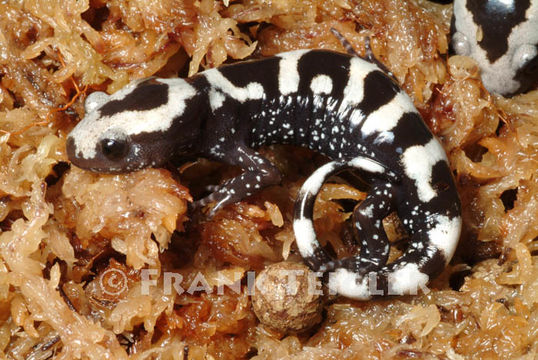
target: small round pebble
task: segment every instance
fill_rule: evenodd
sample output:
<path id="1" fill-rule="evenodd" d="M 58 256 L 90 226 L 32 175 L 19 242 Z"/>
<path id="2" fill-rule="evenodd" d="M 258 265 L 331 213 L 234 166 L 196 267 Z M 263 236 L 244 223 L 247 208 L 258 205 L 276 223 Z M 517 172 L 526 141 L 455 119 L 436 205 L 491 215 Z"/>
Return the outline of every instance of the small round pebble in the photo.
<path id="1" fill-rule="evenodd" d="M 268 327 L 281 332 L 298 332 L 307 329 L 321 322 L 323 305 L 320 279 L 315 277 L 308 267 L 302 264 L 290 262 L 281 262 L 267 266 L 256 278 L 256 286 L 252 297 L 253 309 L 260 322 Z"/>

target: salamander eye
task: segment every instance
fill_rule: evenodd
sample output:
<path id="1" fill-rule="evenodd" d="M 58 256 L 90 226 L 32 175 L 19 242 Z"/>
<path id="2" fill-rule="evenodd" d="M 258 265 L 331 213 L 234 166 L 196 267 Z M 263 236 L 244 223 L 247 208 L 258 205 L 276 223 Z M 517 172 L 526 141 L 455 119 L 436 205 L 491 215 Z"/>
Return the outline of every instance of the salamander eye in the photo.
<path id="1" fill-rule="evenodd" d="M 118 160 L 124 157 L 127 153 L 128 147 L 128 143 L 126 139 L 116 138 L 105 138 L 100 141 L 101 150 L 103 155 L 110 160 Z"/>
<path id="2" fill-rule="evenodd" d="M 470 55 L 471 51 L 470 45 L 468 40 L 466 36 L 462 33 L 461 32 L 457 32 L 453 35 L 451 43 L 452 47 L 456 54 L 464 56 L 466 56 Z"/>
<path id="3" fill-rule="evenodd" d="M 528 65 L 531 61 L 537 57 L 538 53 L 537 47 L 535 45 L 525 44 L 519 47 L 515 52 L 512 58 L 512 65 L 515 70 L 520 69 Z"/>

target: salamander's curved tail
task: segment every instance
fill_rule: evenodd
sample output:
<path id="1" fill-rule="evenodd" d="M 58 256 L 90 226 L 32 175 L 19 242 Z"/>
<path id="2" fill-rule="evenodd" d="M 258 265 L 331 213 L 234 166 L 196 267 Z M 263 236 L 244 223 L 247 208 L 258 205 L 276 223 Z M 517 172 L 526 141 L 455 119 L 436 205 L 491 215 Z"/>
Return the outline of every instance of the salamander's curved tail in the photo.
<path id="1" fill-rule="evenodd" d="M 398 177 L 381 164 L 368 158 L 360 156 L 350 161 L 340 160 L 329 162 L 315 171 L 304 183 L 299 193 L 295 206 L 294 232 L 299 250 L 306 264 L 315 271 L 328 272 L 328 288 L 333 293 L 360 300 L 367 300 L 374 296 L 414 294 L 425 287 L 431 278 L 439 274 L 453 255 L 461 229 L 461 216 L 452 217 L 441 214 L 429 214 L 426 220 L 427 224 L 422 231 L 416 231 L 410 234 L 411 240 L 409 247 L 401 257 L 388 265 L 383 255 L 388 255 L 388 246 L 379 256 L 382 260 L 375 262 L 371 260 L 376 257 L 366 253 L 378 239 L 361 239 L 361 252 L 358 256 L 337 260 L 333 259 L 320 245 L 313 227 L 313 211 L 315 199 L 325 181 L 332 175 L 349 168 L 355 168 L 389 180 L 384 184 L 398 184 Z M 386 204 L 388 195 L 379 194 L 380 187 L 374 187 L 369 196 L 370 200 L 385 196 L 378 204 Z M 374 216 L 375 209 L 369 206 L 362 207 L 361 215 Z M 381 222 L 382 218 L 370 220 L 375 223 Z M 357 221 L 355 225 L 358 229 L 361 224 Z M 382 243 L 377 245 L 383 247 Z"/>
<path id="2" fill-rule="evenodd" d="M 314 205 L 316 197 L 324 183 L 329 177 L 341 171 L 352 168 L 392 181 L 399 181 L 398 176 L 389 170 L 383 164 L 364 156 L 359 156 L 349 160 L 337 160 L 329 162 L 314 171 L 310 177 L 305 181 L 299 192 L 295 205 L 295 210 L 293 226 L 297 244 L 300 252 L 306 264 L 315 271 L 327 271 L 334 263 L 332 259 L 320 245 L 317 239 L 313 224 L 313 217 Z"/>

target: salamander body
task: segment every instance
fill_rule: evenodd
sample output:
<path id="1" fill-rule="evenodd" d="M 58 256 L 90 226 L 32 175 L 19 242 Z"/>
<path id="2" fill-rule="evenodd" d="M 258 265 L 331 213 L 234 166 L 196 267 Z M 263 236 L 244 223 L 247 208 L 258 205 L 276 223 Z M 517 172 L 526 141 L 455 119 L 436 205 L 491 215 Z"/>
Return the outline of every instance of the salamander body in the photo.
<path id="1" fill-rule="evenodd" d="M 454 14 L 452 22 L 452 36 L 451 45 L 456 54 L 469 56 L 475 59 L 481 68 L 481 75 L 484 85 L 489 91 L 506 96 L 510 96 L 527 90 L 538 82 L 538 0 L 454 0 Z"/>
<path id="2" fill-rule="evenodd" d="M 296 204 L 294 227 L 298 248 L 306 263 L 315 271 L 330 271 L 328 288 L 342 295 L 358 299 L 368 299 L 373 295 L 405 294 L 412 293 L 442 271 L 454 253 L 461 230 L 460 202 L 444 150 L 428 129 L 405 92 L 375 64 L 355 56 L 322 50 L 297 50 L 262 59 L 232 64 L 204 71 L 187 79 L 147 79 L 135 82 L 110 96 L 103 93 L 91 93 L 86 102 L 87 115 L 67 137 L 67 152 L 72 163 L 82 168 L 109 173 L 133 171 L 149 166 L 161 166 L 173 156 L 188 154 L 201 156 L 241 167 L 245 172 L 227 181 L 209 196 L 197 201 L 198 207 L 214 202 L 213 213 L 224 206 L 236 202 L 266 186 L 279 183 L 281 177 L 278 169 L 254 149 L 271 144 L 291 144 L 306 147 L 326 155 L 332 160 L 314 172 L 302 186 Z M 354 211 L 353 220 L 360 243 L 360 255 L 334 261 L 317 240 L 312 221 L 314 200 L 324 181 L 333 174 L 346 169 L 354 169 L 371 184 L 368 196 Z M 410 237 L 410 246 L 398 260 L 387 265 L 389 245 L 381 220 L 393 211 L 397 212 Z"/>

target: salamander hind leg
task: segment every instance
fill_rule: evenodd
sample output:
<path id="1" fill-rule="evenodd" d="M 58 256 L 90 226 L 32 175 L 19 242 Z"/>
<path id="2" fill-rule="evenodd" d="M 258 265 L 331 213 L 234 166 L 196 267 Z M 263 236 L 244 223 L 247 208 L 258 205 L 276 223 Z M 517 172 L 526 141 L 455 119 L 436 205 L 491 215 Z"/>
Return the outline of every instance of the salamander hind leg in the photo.
<path id="1" fill-rule="evenodd" d="M 421 290 L 426 290 L 427 283 L 441 272 L 453 255 L 460 235 L 461 227 L 461 213 L 458 196 L 451 175 L 449 167 L 443 160 L 431 167 L 432 171 L 426 178 L 427 182 L 415 184 L 415 181 L 404 180 L 399 186 L 394 188 L 393 197 L 393 206 L 397 208 L 398 214 L 410 238 L 409 246 L 399 258 L 388 264 L 381 262 L 368 272 L 364 272 L 359 262 L 353 264 L 342 260 L 333 267 L 334 271 L 329 274 L 328 287 L 332 292 L 355 299 L 364 300 L 377 296 L 416 294 Z M 425 197 L 429 194 L 425 189 L 431 184 L 431 196 Z M 368 244 L 363 244 L 363 249 Z"/>
<path id="2" fill-rule="evenodd" d="M 390 249 L 388 239 L 383 227 L 382 220 L 394 210 L 394 185 L 386 182 L 378 182 L 372 186 L 366 199 L 359 204 L 355 209 L 353 215 L 353 221 L 358 239 L 360 244 L 360 254 L 357 256 L 334 261 L 334 265 L 330 264 L 332 268 L 345 268 L 351 271 L 364 274 L 368 272 L 377 270 L 386 264 Z"/>

